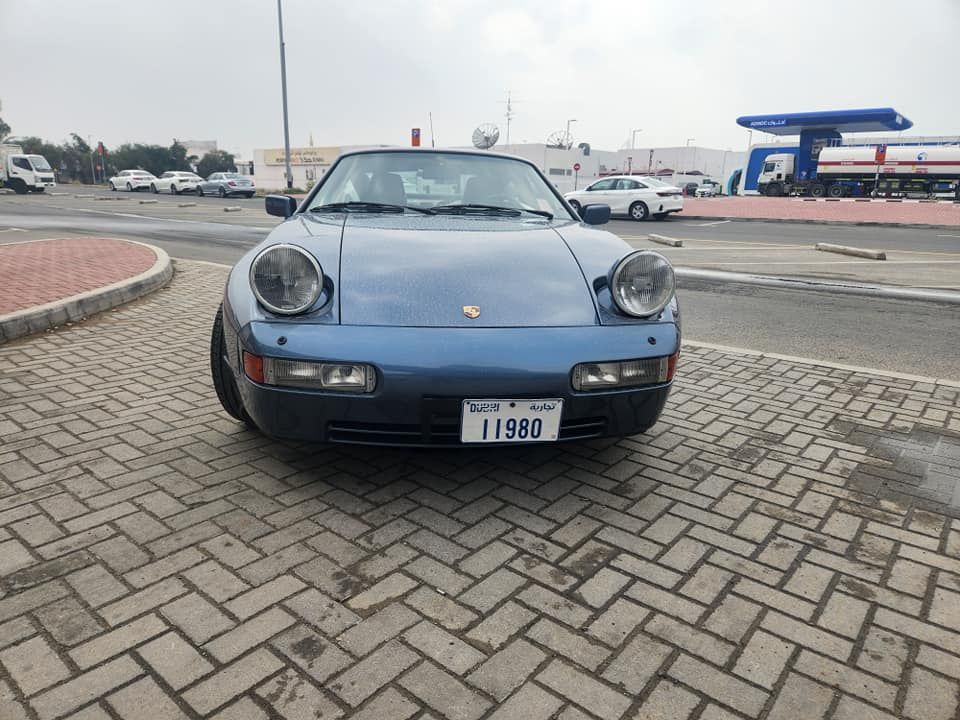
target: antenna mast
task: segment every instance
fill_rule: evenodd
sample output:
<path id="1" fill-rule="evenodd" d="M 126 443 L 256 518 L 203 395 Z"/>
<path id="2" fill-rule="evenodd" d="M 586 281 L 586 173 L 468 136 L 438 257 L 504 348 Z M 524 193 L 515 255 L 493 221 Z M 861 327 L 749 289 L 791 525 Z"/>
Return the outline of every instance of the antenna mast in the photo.
<path id="1" fill-rule="evenodd" d="M 429 114 L 430 131 L 431 137 L 431 148 L 435 147 L 434 136 L 434 132 L 432 118 L 432 110 Z"/>
<path id="2" fill-rule="evenodd" d="M 505 115 L 506 121 L 506 146 L 509 147 L 510 143 L 510 130 L 511 122 L 514 116 L 512 108 L 512 102 L 511 91 L 508 90 L 508 96 L 505 102 L 506 106 L 506 111 Z"/>

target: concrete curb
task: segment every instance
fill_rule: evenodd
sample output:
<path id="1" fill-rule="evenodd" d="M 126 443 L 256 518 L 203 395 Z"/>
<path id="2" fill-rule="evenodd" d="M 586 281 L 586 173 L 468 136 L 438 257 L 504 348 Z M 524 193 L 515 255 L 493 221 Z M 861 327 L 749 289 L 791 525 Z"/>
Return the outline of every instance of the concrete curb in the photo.
<path id="1" fill-rule="evenodd" d="M 828 252 L 876 260 L 886 260 L 886 255 L 884 251 L 845 246 L 827 243 L 816 243 L 814 249 L 818 251 Z"/>
<path id="2" fill-rule="evenodd" d="M 777 288 L 871 297 L 883 299 L 931 302 L 941 304 L 960 305 L 960 292 L 956 291 L 839 282 L 818 278 L 782 277 L 700 269 L 674 266 L 676 278 L 718 282 Z"/>
<path id="3" fill-rule="evenodd" d="M 662 235 L 651 233 L 648 234 L 648 239 L 652 242 L 672 247 L 682 247 L 683 243 L 682 240 L 669 237 Z"/>
<path id="4" fill-rule="evenodd" d="M 135 300 L 167 284 L 173 275 L 173 267 L 167 252 L 155 246 L 130 240 L 124 241 L 145 246 L 154 252 L 156 260 L 151 268 L 140 274 L 97 289 L 5 315 L 0 315 L 0 345 L 18 338 L 56 328 L 68 322 L 75 322 L 95 314 Z M 44 242 L 40 240 L 26 242 Z"/>
<path id="5" fill-rule="evenodd" d="M 677 216 L 677 219 L 712 221 L 724 220 L 750 222 L 790 223 L 799 224 L 812 224 L 838 226 L 894 227 L 899 228 L 928 229 L 960 229 L 959 225 L 911 223 L 903 223 L 876 221 L 844 221 L 834 220 L 766 218 L 727 216 L 708 216 L 688 215 L 684 213 Z"/>

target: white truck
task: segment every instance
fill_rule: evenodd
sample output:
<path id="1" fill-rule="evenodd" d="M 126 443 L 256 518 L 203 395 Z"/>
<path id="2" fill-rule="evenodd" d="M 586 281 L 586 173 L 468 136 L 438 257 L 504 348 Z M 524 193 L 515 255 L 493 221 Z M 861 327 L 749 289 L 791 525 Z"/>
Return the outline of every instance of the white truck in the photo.
<path id="1" fill-rule="evenodd" d="M 774 153 L 766 157 L 758 178 L 758 192 L 767 196 L 802 195 L 838 198 L 850 195 L 890 194 L 894 195 L 921 194 L 933 196 L 938 193 L 951 192 L 960 201 L 960 145 L 907 146 L 881 146 L 843 146 L 823 148 L 816 157 L 804 163 L 798 162 L 797 153 Z"/>
<path id="2" fill-rule="evenodd" d="M 56 187 L 54 172 L 47 160 L 43 156 L 24 154 L 22 146 L 3 143 L 0 147 L 0 187 L 6 187 L 19 194 L 24 194 L 30 192 L 43 192 L 47 189 Z"/>

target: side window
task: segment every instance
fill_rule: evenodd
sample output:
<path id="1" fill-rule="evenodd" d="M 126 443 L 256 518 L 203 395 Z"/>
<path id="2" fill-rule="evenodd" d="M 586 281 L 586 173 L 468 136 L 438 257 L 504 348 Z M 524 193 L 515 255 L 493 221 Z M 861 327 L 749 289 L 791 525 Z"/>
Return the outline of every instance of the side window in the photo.
<path id="1" fill-rule="evenodd" d="M 602 191 L 609 190 L 613 189 L 617 182 L 615 179 L 605 179 L 597 182 L 587 188 L 588 191 Z"/>
<path id="2" fill-rule="evenodd" d="M 169 178 L 173 176 L 172 173 L 168 172 L 166 172 L 161 175 L 161 178 Z"/>
<path id="3" fill-rule="evenodd" d="M 26 158 L 21 158 L 17 157 L 12 159 L 13 164 L 17 167 L 26 170 L 33 170 L 29 162 Z"/>
<path id="4" fill-rule="evenodd" d="M 763 168 L 763 172 L 773 172 L 775 169 L 775 163 L 771 162 L 766 162 Z"/>
<path id="5" fill-rule="evenodd" d="M 638 181 L 630 179 L 622 179 L 618 181 L 617 190 L 633 190 L 642 189 L 646 187 L 646 186 Z"/>

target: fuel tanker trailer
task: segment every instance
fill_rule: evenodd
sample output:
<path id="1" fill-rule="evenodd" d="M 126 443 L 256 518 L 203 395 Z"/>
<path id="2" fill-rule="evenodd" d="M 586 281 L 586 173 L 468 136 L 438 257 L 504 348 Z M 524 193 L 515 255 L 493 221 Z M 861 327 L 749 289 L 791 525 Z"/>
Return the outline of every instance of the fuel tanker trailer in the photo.
<path id="1" fill-rule="evenodd" d="M 802 195 L 838 198 L 850 195 L 864 196 L 878 194 L 891 195 L 951 193 L 960 201 L 960 145 L 902 146 L 846 146 L 824 147 L 809 168 L 797 173 L 797 153 L 780 153 L 768 155 L 758 177 L 758 191 L 767 196 Z"/>

